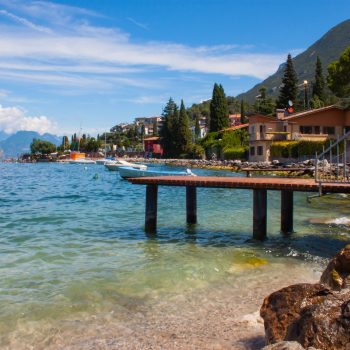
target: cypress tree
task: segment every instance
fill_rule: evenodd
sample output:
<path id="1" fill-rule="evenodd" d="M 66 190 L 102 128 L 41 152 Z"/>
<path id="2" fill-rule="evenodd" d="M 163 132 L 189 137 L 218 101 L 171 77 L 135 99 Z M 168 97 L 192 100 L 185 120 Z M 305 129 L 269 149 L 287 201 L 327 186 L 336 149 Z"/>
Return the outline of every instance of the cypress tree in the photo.
<path id="1" fill-rule="evenodd" d="M 175 103 L 172 98 L 170 98 L 163 110 L 162 117 L 163 122 L 162 126 L 160 130 L 160 142 L 164 151 L 164 157 L 173 157 L 176 151 L 176 144 L 174 140 L 176 134 L 175 132 L 177 125 L 178 114 L 177 107 Z"/>
<path id="2" fill-rule="evenodd" d="M 214 85 L 212 97 L 210 104 L 210 132 L 213 132 L 221 130 L 229 125 L 228 111 L 227 100 L 225 95 L 224 90 L 221 84 L 219 85 L 215 83 Z"/>
<path id="3" fill-rule="evenodd" d="M 201 132 L 199 120 L 200 120 L 199 117 L 200 119 L 199 115 L 196 115 L 195 120 L 195 135 L 196 139 L 199 139 L 201 135 Z"/>
<path id="4" fill-rule="evenodd" d="M 315 70 L 315 81 L 312 86 L 313 90 L 312 89 L 312 94 L 313 98 L 317 97 L 322 101 L 326 100 L 325 99 L 325 90 L 324 92 L 325 86 L 325 80 L 323 75 L 322 64 L 320 59 L 318 55 L 317 58 Z"/>
<path id="5" fill-rule="evenodd" d="M 286 65 L 284 72 L 284 75 L 282 81 L 282 85 L 278 99 L 278 104 L 279 108 L 287 108 L 289 100 L 295 103 L 297 95 L 298 89 L 297 84 L 298 80 L 297 75 L 294 68 L 292 58 L 290 54 L 288 54 Z"/>
<path id="6" fill-rule="evenodd" d="M 178 149 L 179 155 L 187 153 L 190 149 L 192 136 L 191 131 L 189 125 L 189 120 L 185 107 L 183 100 L 181 100 L 181 104 L 180 108 L 178 126 Z"/>

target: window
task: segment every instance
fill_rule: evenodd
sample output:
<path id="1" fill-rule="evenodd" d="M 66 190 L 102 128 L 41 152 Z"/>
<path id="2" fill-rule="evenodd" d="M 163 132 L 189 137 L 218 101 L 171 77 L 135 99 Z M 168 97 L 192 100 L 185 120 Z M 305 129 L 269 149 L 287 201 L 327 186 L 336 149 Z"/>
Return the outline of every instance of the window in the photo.
<path id="1" fill-rule="evenodd" d="M 255 126 L 251 126 L 251 128 L 250 129 L 252 134 L 256 133 L 255 132 Z"/>
<path id="2" fill-rule="evenodd" d="M 262 154 L 263 156 L 263 146 L 258 146 L 257 149 L 257 155 L 261 156 Z"/>
<path id="3" fill-rule="evenodd" d="M 335 133 L 335 127 L 323 127 L 323 133 L 325 134 L 334 135 Z"/>
<path id="4" fill-rule="evenodd" d="M 314 134 L 320 134 L 320 126 L 314 126 Z"/>
<path id="5" fill-rule="evenodd" d="M 264 131 L 264 126 L 262 125 L 260 125 L 260 133 L 263 133 Z"/>
<path id="6" fill-rule="evenodd" d="M 250 155 L 253 156 L 255 155 L 255 147 L 250 147 Z"/>
<path id="7" fill-rule="evenodd" d="M 300 126 L 300 133 L 303 134 L 312 134 L 312 126 Z"/>
<path id="8" fill-rule="evenodd" d="M 283 128 L 283 132 L 287 132 L 287 125 L 284 125 Z"/>

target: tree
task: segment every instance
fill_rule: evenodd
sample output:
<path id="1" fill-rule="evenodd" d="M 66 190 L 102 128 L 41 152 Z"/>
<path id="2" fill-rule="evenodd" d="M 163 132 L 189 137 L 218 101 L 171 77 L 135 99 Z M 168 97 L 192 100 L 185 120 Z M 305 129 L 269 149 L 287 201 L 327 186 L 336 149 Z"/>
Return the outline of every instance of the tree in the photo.
<path id="1" fill-rule="evenodd" d="M 62 144 L 61 146 L 62 150 L 68 150 L 69 148 L 69 140 L 67 136 L 63 136 L 62 140 Z"/>
<path id="2" fill-rule="evenodd" d="M 90 152 L 97 152 L 100 147 L 101 147 L 102 143 L 100 140 L 96 140 L 95 138 L 91 137 L 92 138 L 88 138 L 86 143 L 85 150 L 85 151 Z"/>
<path id="3" fill-rule="evenodd" d="M 30 146 L 32 155 L 33 154 L 38 154 L 38 153 L 47 155 L 56 151 L 56 146 L 52 143 L 51 142 L 38 139 L 33 139 L 33 141 Z"/>
<path id="4" fill-rule="evenodd" d="M 198 139 L 202 136 L 201 135 L 200 122 L 199 123 L 200 117 L 197 115 L 196 114 L 195 121 L 195 138 Z"/>
<path id="5" fill-rule="evenodd" d="M 162 118 L 163 122 L 160 131 L 160 142 L 162 146 L 164 153 L 164 157 L 172 157 L 176 150 L 175 136 L 174 130 L 176 130 L 177 124 L 177 113 L 178 115 L 177 107 L 175 103 L 172 98 L 170 98 L 163 110 L 162 114 Z"/>
<path id="6" fill-rule="evenodd" d="M 350 97 L 350 47 L 348 47 L 341 55 L 338 61 L 332 62 L 328 67 L 328 73 L 327 82 L 329 87 L 334 94 L 339 97 Z"/>
<path id="7" fill-rule="evenodd" d="M 325 90 L 324 92 L 325 86 L 325 82 L 323 74 L 322 65 L 320 58 L 317 56 L 315 71 L 315 82 L 313 82 L 312 87 L 312 96 L 314 100 L 316 96 L 317 96 L 319 100 L 324 101 L 325 99 Z"/>
<path id="8" fill-rule="evenodd" d="M 295 102 L 296 100 L 298 89 L 297 84 L 298 80 L 297 75 L 294 68 L 292 58 L 290 54 L 288 55 L 284 72 L 284 75 L 282 79 L 282 85 L 280 89 L 280 93 L 278 99 L 278 108 L 287 108 L 289 101 Z"/>
<path id="9" fill-rule="evenodd" d="M 267 89 L 264 85 L 259 90 L 259 95 L 257 96 L 257 100 L 254 107 L 256 112 L 265 115 L 270 115 L 274 113 L 275 109 L 275 104 L 273 100 L 272 99 L 267 97 Z"/>
<path id="10" fill-rule="evenodd" d="M 189 124 L 189 120 L 184 104 L 183 100 L 181 100 L 181 101 L 178 124 L 177 133 L 177 140 L 178 150 L 177 148 L 178 153 L 177 156 L 182 155 L 188 153 L 191 147 L 192 141 L 192 136 Z"/>
<path id="11" fill-rule="evenodd" d="M 214 85 L 212 97 L 210 105 L 210 132 L 213 132 L 221 130 L 229 126 L 228 109 L 227 104 L 227 100 L 225 95 L 224 90 L 221 84 L 219 85 L 215 83 Z"/>

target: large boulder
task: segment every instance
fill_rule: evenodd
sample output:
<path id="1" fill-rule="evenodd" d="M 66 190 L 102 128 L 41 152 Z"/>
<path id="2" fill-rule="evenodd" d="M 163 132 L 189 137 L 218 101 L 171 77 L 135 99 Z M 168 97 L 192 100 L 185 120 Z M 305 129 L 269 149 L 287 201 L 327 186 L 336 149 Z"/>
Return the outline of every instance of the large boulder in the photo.
<path id="1" fill-rule="evenodd" d="M 349 244 L 344 248 L 331 260 L 326 269 L 323 273 L 321 277 L 320 282 L 330 289 L 339 291 L 345 288 L 350 288 L 350 244 Z"/>
<path id="2" fill-rule="evenodd" d="M 305 350 L 298 342 L 292 341 L 291 342 L 287 341 L 282 341 L 284 342 L 280 342 L 270 345 L 268 345 L 261 349 L 262 350 Z M 319 350 L 312 347 L 308 347 L 307 350 Z"/>
<path id="3" fill-rule="evenodd" d="M 312 346 L 319 349 L 330 350 L 344 349 L 350 350 L 350 245 L 346 245 L 330 262 L 321 277 L 319 284 L 298 284 L 287 287 L 273 293 L 264 300 L 260 313 L 264 321 L 267 344 L 273 344 L 282 341 L 296 341 L 305 348 Z"/>

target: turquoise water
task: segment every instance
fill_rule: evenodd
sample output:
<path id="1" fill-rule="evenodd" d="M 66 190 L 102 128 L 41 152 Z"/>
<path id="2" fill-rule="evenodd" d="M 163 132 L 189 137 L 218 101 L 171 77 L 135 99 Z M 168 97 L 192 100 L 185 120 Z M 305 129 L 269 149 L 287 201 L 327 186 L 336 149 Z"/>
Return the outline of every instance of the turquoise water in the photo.
<path id="1" fill-rule="evenodd" d="M 307 202 L 307 193 L 296 193 L 294 200 L 295 215 L 294 226 L 296 233 L 288 237 L 279 235 L 279 192 L 268 191 L 268 240 L 262 243 L 250 242 L 252 227 L 252 194 L 250 190 L 198 189 L 198 225 L 188 227 L 185 223 L 185 190 L 177 187 L 160 187 L 158 209 L 158 235 L 148 238 L 143 231 L 144 218 L 145 188 L 120 179 L 117 172 L 110 172 L 97 165 L 47 164 L 0 164 L 0 348 L 62 348 L 75 337 L 88 334 L 95 338 L 101 336 L 91 324 L 93 318 L 106 331 L 112 323 L 115 329 L 133 321 L 133 330 L 149 320 L 147 310 L 152 309 L 152 319 L 164 317 L 164 307 L 186 319 L 193 312 L 181 298 L 196 298 L 198 311 L 213 307 L 206 298 L 220 288 L 222 298 L 240 295 L 243 289 L 259 288 L 271 278 L 271 285 L 280 286 L 286 269 L 292 281 L 302 274 L 304 279 L 317 277 L 329 258 L 349 240 L 350 201 L 348 197 L 336 195 Z M 198 175 L 240 176 L 226 171 L 213 171 L 194 169 Z M 254 310 L 242 307 L 241 302 L 242 315 Z M 141 312 L 143 320 L 138 320 Z"/>

